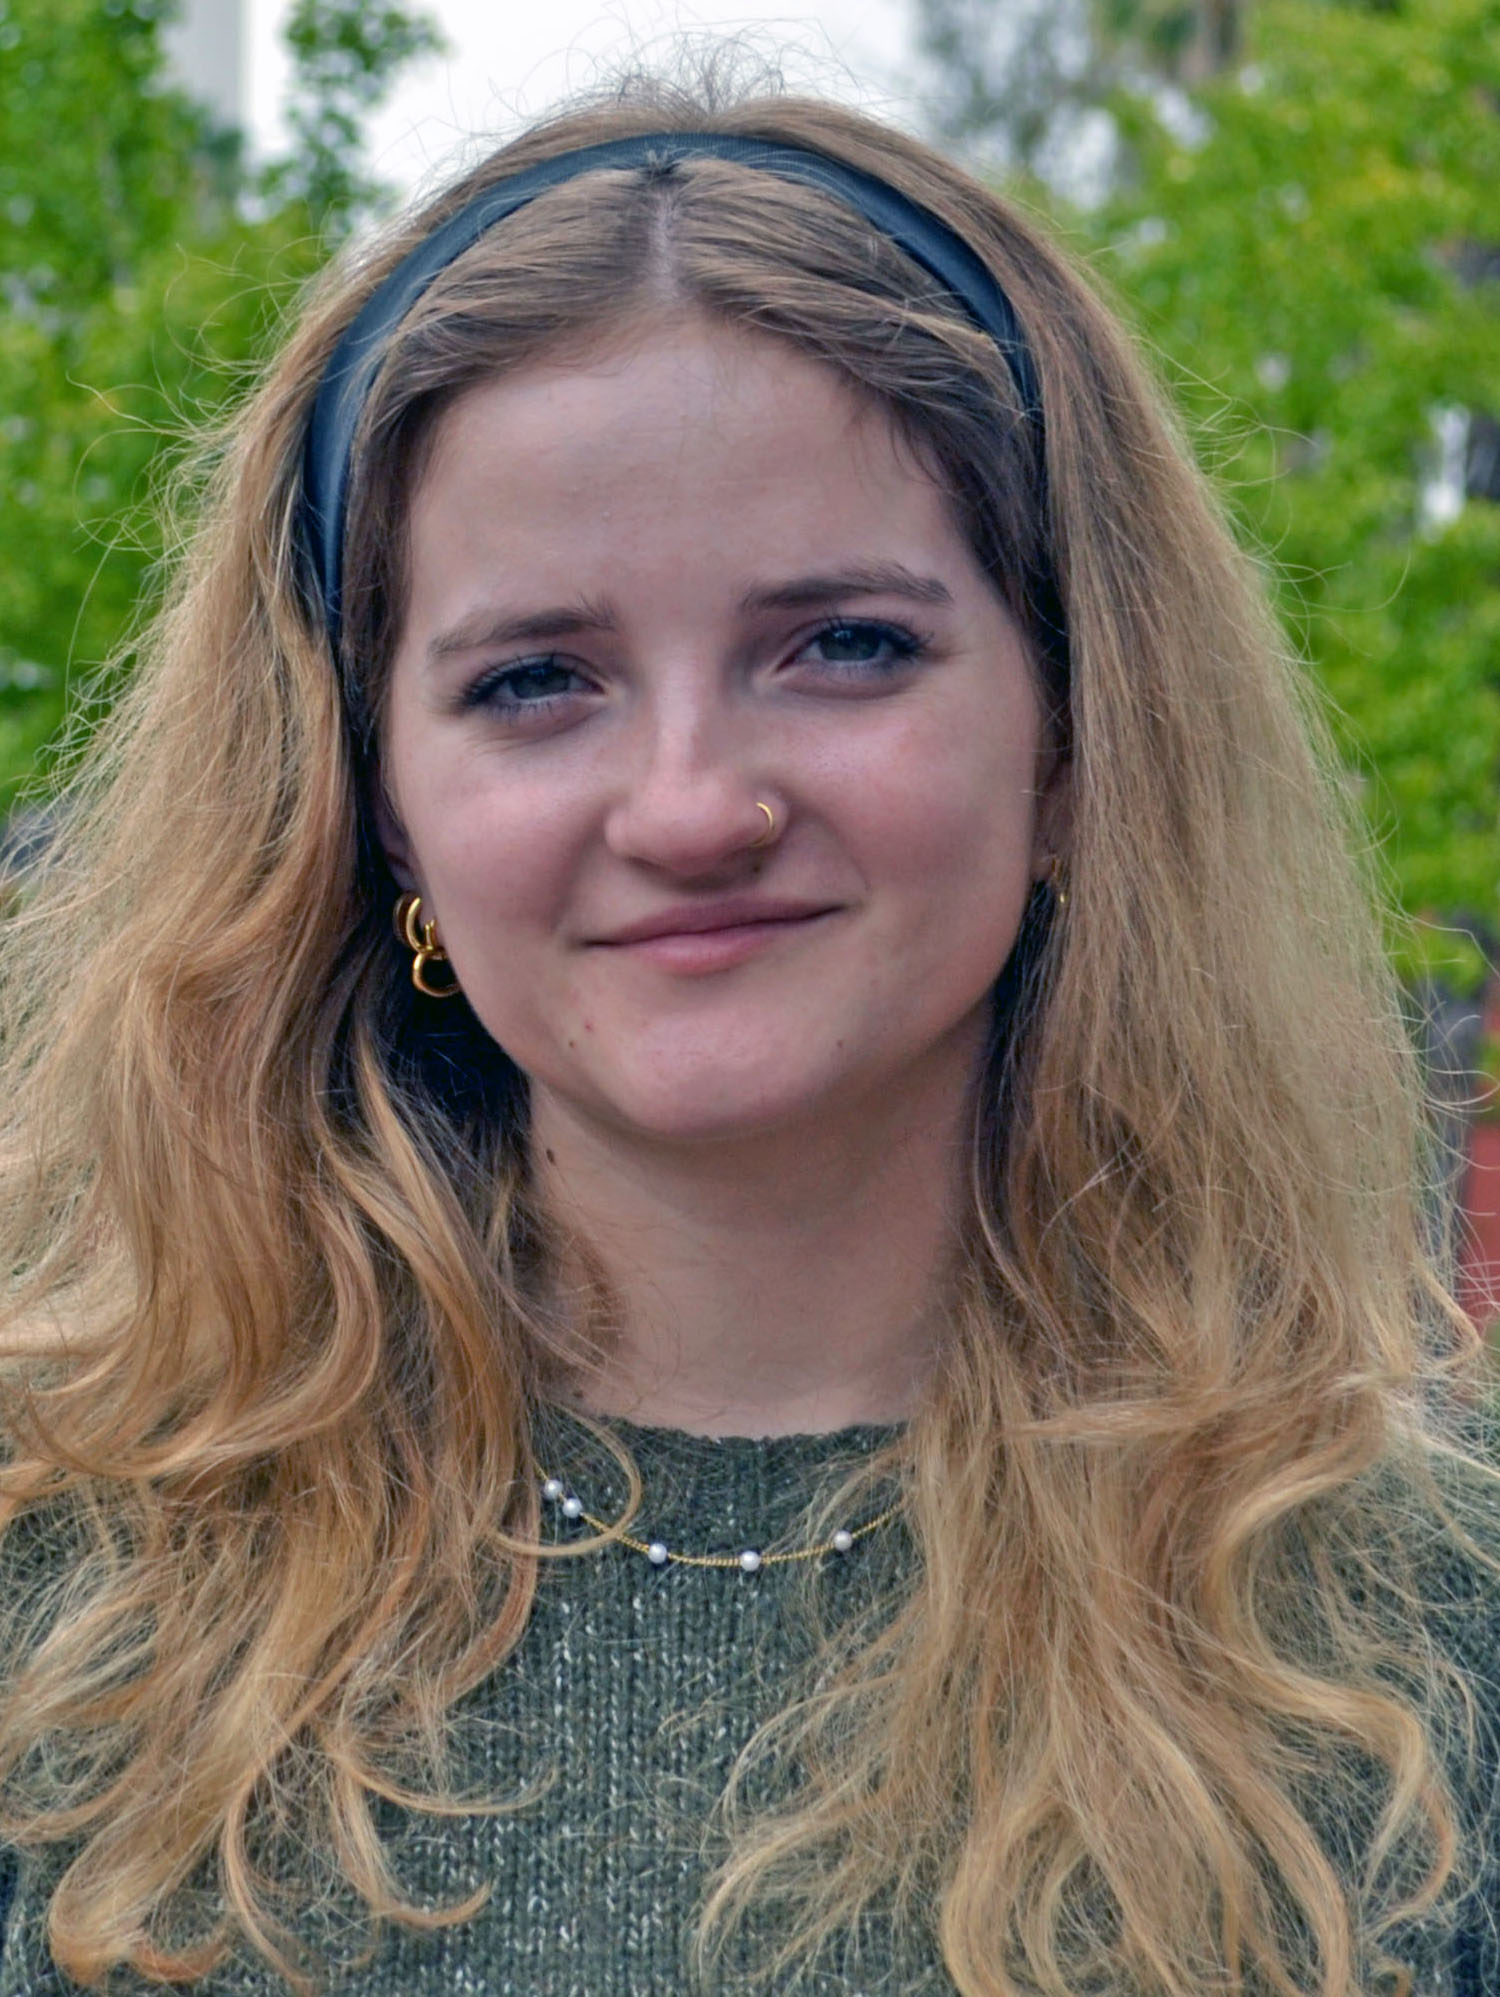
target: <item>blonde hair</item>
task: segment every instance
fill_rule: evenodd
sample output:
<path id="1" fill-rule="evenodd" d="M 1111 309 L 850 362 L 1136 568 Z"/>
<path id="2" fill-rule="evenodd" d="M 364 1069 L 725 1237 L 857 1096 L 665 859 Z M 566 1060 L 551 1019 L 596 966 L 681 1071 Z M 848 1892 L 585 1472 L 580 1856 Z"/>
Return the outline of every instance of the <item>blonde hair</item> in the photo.
<path id="1" fill-rule="evenodd" d="M 1 1489 L 21 1586 L 4 1605 L 0 1837 L 70 1848 L 49 1912 L 53 1954 L 75 1980 L 201 1974 L 240 1936 L 298 1980 L 294 1944 L 256 1857 L 265 1825 L 322 1841 L 374 1916 L 436 1919 L 404 1901 L 374 1826 L 377 1798 L 447 1809 L 446 1715 L 521 1639 L 535 1583 L 536 1498 L 527 1414 L 570 1337 L 537 1304 L 547 1225 L 526 1206 L 524 1085 L 474 1027 L 439 1034 L 390 938 L 388 884 L 363 811 L 403 583 L 402 513 L 437 413 L 468 385 L 655 310 L 715 314 L 816 356 L 882 403 L 948 481 L 965 528 L 1035 643 L 1072 759 L 1071 905 L 1035 953 L 980 1091 L 966 1252 L 940 1375 L 899 1451 L 920 1563 L 909 1597 L 827 1656 L 818 1688 L 751 1748 L 796 1763 L 793 1800 L 769 1815 L 731 1805 L 734 1845 L 708 1905 L 705 1945 L 747 1906 L 789 1898 L 795 1915 L 783 1964 L 881 1898 L 935 1894 L 942 1959 L 963 1997 L 1095 1990 L 1101 1972 L 1170 1997 L 1246 1989 L 1363 1993 L 1390 1925 L 1431 1907 L 1462 1873 L 1459 1815 L 1442 1760 L 1449 1682 L 1420 1629 L 1411 1526 L 1440 1509 L 1431 1466 L 1461 1455 L 1439 1423 L 1475 1352 L 1425 1259 L 1416 1198 L 1421 1124 L 1409 1050 L 1313 724 L 1256 586 L 1112 315 L 1031 222 L 920 145 L 830 105 L 766 98 L 713 109 L 657 89 L 538 127 L 331 275 L 229 435 L 173 596 L 63 807 L 59 834 L 4 952 L 3 1242 L 11 1276 Z M 313 390 L 339 332 L 393 261 L 485 182 L 540 157 L 664 123 L 808 145 L 883 176 L 959 230 L 1002 281 L 1029 335 L 1044 386 L 1045 468 L 999 351 L 894 248 L 830 198 L 720 161 L 573 180 L 511 218 L 444 272 L 399 331 L 368 402 L 349 520 L 342 685 L 304 591 L 294 532 L 301 439 Z M 1361 1781 L 1370 1823 L 1353 1872 L 1314 1823 L 1309 1798 Z M 211 1860 L 222 1884 L 220 1917 L 184 1935 L 184 1886 Z M 1037 580 L 1051 570 L 1067 617 L 1068 660 L 1048 640 Z"/>

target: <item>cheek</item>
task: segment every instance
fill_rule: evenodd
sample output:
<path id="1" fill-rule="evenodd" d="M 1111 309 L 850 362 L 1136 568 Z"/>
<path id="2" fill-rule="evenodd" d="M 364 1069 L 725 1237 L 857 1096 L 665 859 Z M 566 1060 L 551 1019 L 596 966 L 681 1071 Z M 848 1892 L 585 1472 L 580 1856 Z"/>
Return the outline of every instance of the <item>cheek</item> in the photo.
<path id="1" fill-rule="evenodd" d="M 843 772 L 845 808 L 874 867 L 882 878 L 940 897 L 981 900 L 989 893 L 1029 884 L 1035 825 L 1036 745 L 1024 715 L 997 727 L 993 716 L 980 715 L 968 732 L 918 722 L 894 735 L 865 767 Z"/>
<path id="2" fill-rule="evenodd" d="M 468 820 L 455 813 L 423 849 L 423 870 L 447 950 L 463 975 L 467 968 L 492 980 L 510 957 L 520 957 L 532 936 L 549 926 L 564 898 L 568 872 L 557 840 L 529 835 L 527 825 L 493 809 Z"/>
<path id="3" fill-rule="evenodd" d="M 995 980 L 1012 949 L 1032 885 L 1036 764 L 1030 732 L 1018 725 L 986 741 L 977 731 L 961 742 L 950 729 L 914 734 L 888 762 L 883 782 L 851 787 L 848 808 L 858 818 L 861 865 L 872 885 L 886 888 L 889 923 L 882 928 L 870 974 L 891 1002 L 936 1019 L 977 1002 Z"/>
<path id="4" fill-rule="evenodd" d="M 578 1009 L 554 942 L 560 917 L 566 911 L 573 875 L 570 846 L 555 823 L 526 811 L 522 800 L 451 796 L 414 830 L 420 870 L 448 957 L 470 1004 L 487 1031 L 519 1065 L 531 1072 L 544 1067 L 547 1048 Z"/>
<path id="5" fill-rule="evenodd" d="M 438 755 L 421 739 L 404 746 L 398 735 L 391 748 L 391 791 L 406 837 L 409 863 L 441 925 L 444 937 L 465 950 L 473 941 L 462 933 L 487 912 L 491 922 L 503 911 L 523 912 L 548 903 L 578 841 L 576 815 L 554 788 L 522 785 L 491 756 L 472 751 Z"/>

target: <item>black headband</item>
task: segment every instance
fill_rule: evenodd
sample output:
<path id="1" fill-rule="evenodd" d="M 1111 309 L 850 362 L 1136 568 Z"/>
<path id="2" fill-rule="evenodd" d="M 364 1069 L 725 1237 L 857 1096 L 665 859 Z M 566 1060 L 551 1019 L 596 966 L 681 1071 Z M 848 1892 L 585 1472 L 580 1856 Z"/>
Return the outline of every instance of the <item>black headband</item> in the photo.
<path id="1" fill-rule="evenodd" d="M 571 151 L 541 162 L 483 190 L 409 253 L 379 285 L 343 333 L 319 385 L 306 437 L 300 515 L 303 547 L 322 606 L 331 647 L 337 659 L 340 639 L 344 527 L 352 448 L 363 405 L 392 333 L 437 276 L 495 224 L 550 189 L 589 171 L 643 167 L 661 170 L 689 158 L 715 158 L 765 170 L 836 196 L 861 214 L 960 301 L 976 324 L 993 338 L 1008 362 L 1022 406 L 1033 420 L 1041 417 L 1040 391 L 1033 359 L 1009 299 L 973 249 L 939 218 L 879 178 L 821 154 L 775 143 L 724 134 L 671 132 L 636 136 Z"/>

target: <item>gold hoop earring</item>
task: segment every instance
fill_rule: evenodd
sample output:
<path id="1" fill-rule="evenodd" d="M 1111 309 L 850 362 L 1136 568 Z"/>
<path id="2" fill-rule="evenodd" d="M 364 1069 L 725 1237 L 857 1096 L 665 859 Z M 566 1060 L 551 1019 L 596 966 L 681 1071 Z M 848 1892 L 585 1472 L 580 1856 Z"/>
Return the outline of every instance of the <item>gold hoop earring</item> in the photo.
<path id="1" fill-rule="evenodd" d="M 775 814 L 771 806 L 760 800 L 756 800 L 754 809 L 763 814 L 766 822 L 763 829 L 749 844 L 749 850 L 758 850 L 770 846 L 778 836 L 778 826 Z"/>
<path id="2" fill-rule="evenodd" d="M 1051 859 L 1048 880 L 1053 895 L 1055 906 L 1060 910 L 1065 910 L 1069 903 L 1069 895 L 1062 861 L 1059 855 L 1054 854 Z"/>
<path id="3" fill-rule="evenodd" d="M 414 953 L 411 968 L 412 983 L 417 990 L 430 998 L 443 999 L 458 995 L 460 987 L 456 978 L 448 986 L 440 987 L 429 984 L 426 979 L 427 966 L 436 963 L 448 963 L 447 955 L 438 940 L 436 919 L 421 922 L 421 899 L 419 893 L 403 893 L 395 905 L 394 922 L 398 937 Z"/>

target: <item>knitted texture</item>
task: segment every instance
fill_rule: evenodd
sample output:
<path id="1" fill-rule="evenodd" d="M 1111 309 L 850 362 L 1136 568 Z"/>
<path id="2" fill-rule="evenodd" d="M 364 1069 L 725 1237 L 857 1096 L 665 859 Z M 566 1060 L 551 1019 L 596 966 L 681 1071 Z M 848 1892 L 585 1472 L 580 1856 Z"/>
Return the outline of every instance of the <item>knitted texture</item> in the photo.
<path id="1" fill-rule="evenodd" d="M 485 1883 L 490 1899 L 465 1926 L 425 1933 L 387 1926 L 370 1951 L 351 1907 L 325 1909 L 316 1933 L 330 1970 L 326 1987 L 344 1997 L 682 1997 L 696 1988 L 689 1953 L 706 1877 L 716 1855 L 710 1816 L 736 1757 L 760 1720 L 784 1707 L 816 1649 L 807 1601 L 835 1620 L 874 1606 L 911 1576 L 911 1545 L 897 1520 L 840 1554 L 746 1573 L 657 1566 L 619 1545 L 544 1564 L 534 1613 L 518 1651 L 464 1706 L 458 1720 L 473 1791 L 515 1807 L 453 1818 L 388 1816 L 385 1823 L 406 1885 L 422 1904 L 454 1903 Z M 894 1433 L 869 1427 L 821 1437 L 719 1440 L 615 1424 L 641 1470 L 646 1495 L 634 1531 L 684 1551 L 729 1553 L 805 1545 L 804 1515 L 815 1494 Z M 904 1937 L 874 1917 L 862 1933 L 825 1948 L 794 1984 L 812 1997 L 952 1997 L 931 1936 Z M 44 1907 L 55 1872 L 45 1860 L 22 1862 L 0 1962 L 0 1997 L 62 1997 L 72 1989 L 49 1963 Z M 599 1518 L 617 1515 L 625 1483 L 607 1450 L 573 1418 L 546 1410 L 537 1430 L 540 1459 Z M 1500 1981 L 1477 1918 L 1460 1939 L 1455 1976 L 1445 1939 L 1425 1950 L 1418 1997 L 1498 1997 Z M 237 1957 L 196 1988 L 205 1997 L 271 1997 L 285 1986 L 259 1959 Z M 739 1992 L 768 1937 L 751 1924 L 710 1987 Z M 590 1536 L 551 1505 L 544 1531 L 559 1542 Z M 118 1977 L 111 1992 L 143 1987 Z"/>
<path id="2" fill-rule="evenodd" d="M 736 1756 L 760 1720 L 781 1709 L 815 1646 L 804 1600 L 812 1588 L 827 1615 L 854 1613 L 901 1582 L 911 1550 L 896 1520 L 840 1554 L 746 1572 L 656 1566 L 618 1545 L 544 1563 L 534 1611 L 519 1649 L 459 1714 L 465 1768 L 474 1793 L 519 1804 L 499 1814 L 388 1820 L 404 1882 L 424 1904 L 452 1903 L 487 1883 L 489 1902 L 462 1928 L 425 1933 L 387 1927 L 373 1960 L 334 1969 L 329 1990 L 366 1997 L 680 1997 L 694 1986 L 688 1953 L 708 1867 L 704 1831 Z M 803 1522 L 809 1501 L 894 1433 L 866 1427 L 818 1437 L 712 1439 L 619 1424 L 648 1494 L 634 1530 L 685 1551 L 727 1553 L 806 1546 Z M 833 1952 L 797 1986 L 819 1997 L 952 1992 L 930 1949 L 899 1967 L 890 1939 L 870 1934 Z M 0 1997 L 62 1997 L 70 1988 L 49 1964 L 43 1933 L 51 1867 L 23 1863 L 0 1971 Z M 626 1483 L 612 1456 L 578 1422 L 549 1410 L 538 1424 L 538 1454 L 598 1518 L 619 1515 Z M 194 1988 L 211 1997 L 269 1997 L 285 1987 L 262 1962 L 237 1959 Z M 562 1543 L 593 1537 L 547 1506 L 543 1535 Z M 729 1988 L 746 1979 L 730 1964 Z"/>

